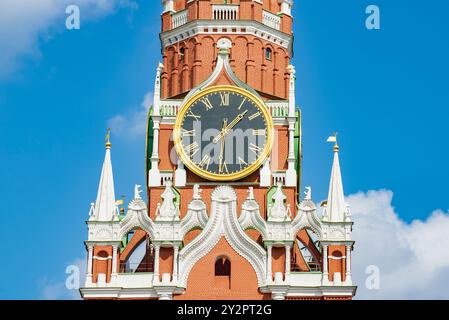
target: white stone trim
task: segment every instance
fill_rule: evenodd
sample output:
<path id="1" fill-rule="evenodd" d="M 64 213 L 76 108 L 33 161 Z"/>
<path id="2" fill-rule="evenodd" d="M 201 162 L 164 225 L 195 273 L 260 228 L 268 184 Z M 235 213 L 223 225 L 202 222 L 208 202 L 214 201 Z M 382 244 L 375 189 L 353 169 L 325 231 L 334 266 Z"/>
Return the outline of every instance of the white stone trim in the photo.
<path id="1" fill-rule="evenodd" d="M 237 217 L 237 197 L 235 192 L 230 186 L 220 186 L 215 189 L 212 194 L 211 214 L 208 222 L 201 234 L 180 251 L 179 256 L 179 272 L 180 276 L 178 285 L 182 287 L 186 287 L 189 274 L 195 263 L 211 251 L 220 240 L 224 236 L 231 247 L 251 264 L 255 271 L 257 276 L 259 286 L 263 286 L 265 282 L 266 260 L 266 254 L 264 250 L 246 234 L 240 226 Z"/>
<path id="2" fill-rule="evenodd" d="M 281 17 L 268 11 L 264 10 L 263 11 L 263 24 L 269 27 L 274 29 L 279 30 L 281 29 Z"/>
<path id="3" fill-rule="evenodd" d="M 162 51 L 165 51 L 166 47 L 200 34 L 220 34 L 227 35 L 231 34 L 248 35 L 252 35 L 273 43 L 291 51 L 292 37 L 289 35 L 280 31 L 267 26 L 262 23 L 256 21 L 242 20 L 194 20 L 178 28 L 160 34 Z M 213 29 L 217 29 L 217 31 L 213 31 Z M 235 32 L 231 31 L 235 28 Z"/>
<path id="4" fill-rule="evenodd" d="M 172 14 L 172 27 L 173 29 L 181 26 L 187 23 L 188 21 L 188 10 L 186 9 Z"/>
<path id="5" fill-rule="evenodd" d="M 103 261 L 107 260 L 111 260 L 114 258 L 111 256 L 106 257 L 102 257 L 96 256 L 94 254 L 93 259 L 96 260 Z"/>

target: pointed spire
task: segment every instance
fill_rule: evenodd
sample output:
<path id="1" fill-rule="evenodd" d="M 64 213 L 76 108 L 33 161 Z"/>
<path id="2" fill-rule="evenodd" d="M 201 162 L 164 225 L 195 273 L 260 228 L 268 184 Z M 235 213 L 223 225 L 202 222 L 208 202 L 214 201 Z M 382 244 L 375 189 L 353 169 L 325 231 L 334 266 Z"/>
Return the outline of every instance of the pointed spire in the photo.
<path id="1" fill-rule="evenodd" d="M 113 175 L 110 151 L 111 147 L 110 136 L 110 130 L 109 128 L 106 137 L 106 142 L 105 146 L 106 150 L 105 157 L 102 169 L 95 207 L 94 212 L 90 220 L 101 221 L 112 221 L 116 215 L 116 202 L 115 197 Z"/>
<path id="2" fill-rule="evenodd" d="M 344 196 L 343 186 L 340 167 L 339 160 L 339 147 L 337 141 L 337 133 L 333 134 L 335 135 L 328 139 L 328 142 L 334 142 L 334 157 L 331 175 L 329 191 L 327 203 L 327 220 L 331 222 L 343 222 L 345 217 L 346 207 Z"/>

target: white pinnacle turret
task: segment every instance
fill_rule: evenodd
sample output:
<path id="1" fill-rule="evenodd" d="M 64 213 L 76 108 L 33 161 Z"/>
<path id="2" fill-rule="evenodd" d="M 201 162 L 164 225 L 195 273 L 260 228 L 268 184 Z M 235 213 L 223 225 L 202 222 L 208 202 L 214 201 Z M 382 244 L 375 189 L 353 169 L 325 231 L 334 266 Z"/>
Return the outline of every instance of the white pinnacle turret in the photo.
<path id="1" fill-rule="evenodd" d="M 340 167 L 339 160 L 339 147 L 335 137 L 334 153 L 334 157 L 331 175 L 329 191 L 327 203 L 326 214 L 327 221 L 334 222 L 343 222 L 345 217 L 346 207 L 344 196 L 343 186 Z"/>
<path id="2" fill-rule="evenodd" d="M 108 133 L 106 139 L 106 152 L 101 174 L 97 197 L 95 204 L 94 213 L 89 220 L 98 221 L 111 221 L 115 218 L 116 214 L 116 201 L 115 196 L 113 175 L 110 151 L 111 147 L 110 138 L 110 131 L 108 128 Z"/>

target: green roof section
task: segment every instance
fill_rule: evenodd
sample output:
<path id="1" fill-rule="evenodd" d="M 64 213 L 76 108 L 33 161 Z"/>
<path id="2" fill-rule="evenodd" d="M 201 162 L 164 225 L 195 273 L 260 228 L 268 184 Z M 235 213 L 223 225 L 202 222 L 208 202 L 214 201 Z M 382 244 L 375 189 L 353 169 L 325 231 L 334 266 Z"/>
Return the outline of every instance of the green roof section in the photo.
<path id="1" fill-rule="evenodd" d="M 301 180 L 302 158 L 302 139 L 301 112 L 299 108 L 296 112 L 296 116 L 297 120 L 295 126 L 294 142 L 295 162 L 295 167 L 297 175 L 297 192 L 298 202 L 300 199 L 301 191 Z"/>

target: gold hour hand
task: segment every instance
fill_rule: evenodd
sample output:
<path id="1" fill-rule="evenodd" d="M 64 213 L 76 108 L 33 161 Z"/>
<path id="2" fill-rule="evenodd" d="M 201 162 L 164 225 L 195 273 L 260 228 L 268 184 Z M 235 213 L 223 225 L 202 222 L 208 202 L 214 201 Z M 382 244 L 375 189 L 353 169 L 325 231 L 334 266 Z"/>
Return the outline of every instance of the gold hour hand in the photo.
<path id="1" fill-rule="evenodd" d="M 229 125 L 224 128 L 223 129 L 218 136 L 214 138 L 213 143 L 216 143 L 226 135 L 229 131 L 230 130 L 242 120 L 248 111 L 247 109 L 246 111 L 245 111 L 237 116 Z"/>

